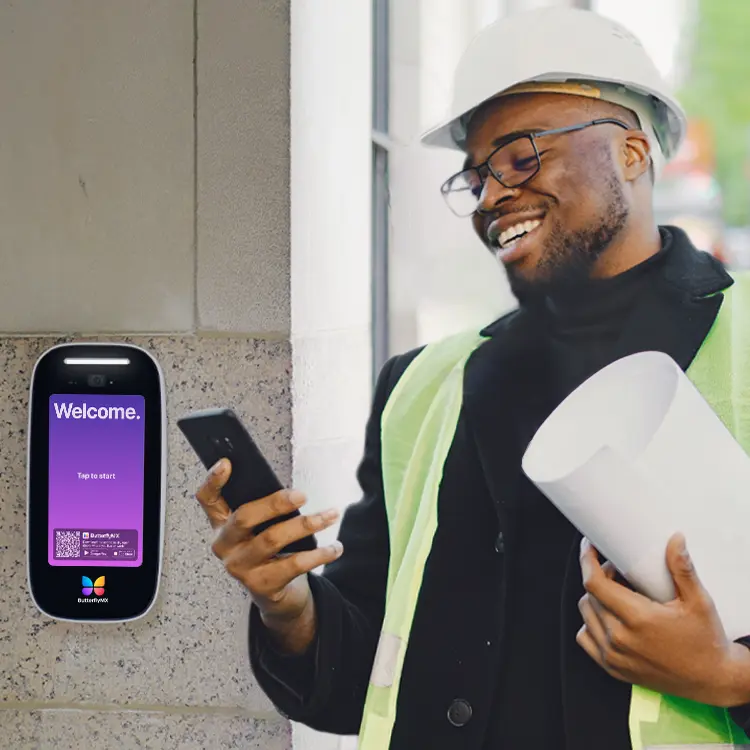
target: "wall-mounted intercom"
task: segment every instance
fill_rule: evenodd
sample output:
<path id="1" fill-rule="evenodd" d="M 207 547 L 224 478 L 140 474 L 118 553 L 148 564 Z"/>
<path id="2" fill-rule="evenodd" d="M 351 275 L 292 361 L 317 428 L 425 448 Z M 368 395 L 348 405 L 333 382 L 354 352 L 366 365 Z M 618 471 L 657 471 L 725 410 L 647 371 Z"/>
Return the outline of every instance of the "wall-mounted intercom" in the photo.
<path id="1" fill-rule="evenodd" d="M 61 621 L 122 622 L 145 616 L 156 600 L 161 569 L 166 487 L 166 418 L 163 374 L 156 360 L 145 350 L 132 345 L 113 343 L 78 343 L 55 346 L 44 352 L 34 367 L 30 391 L 27 472 L 28 500 L 28 580 L 32 599 L 42 612 Z"/>

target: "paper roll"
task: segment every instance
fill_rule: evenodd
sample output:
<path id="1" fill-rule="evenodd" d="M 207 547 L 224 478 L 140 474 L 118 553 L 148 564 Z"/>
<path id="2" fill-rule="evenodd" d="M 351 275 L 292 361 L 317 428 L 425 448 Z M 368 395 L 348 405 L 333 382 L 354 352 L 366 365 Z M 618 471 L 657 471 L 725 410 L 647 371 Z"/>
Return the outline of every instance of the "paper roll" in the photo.
<path id="1" fill-rule="evenodd" d="M 666 602 L 676 594 L 665 561 L 666 544 L 674 532 L 683 532 L 700 579 L 713 598 L 729 639 L 750 634 L 750 459 L 674 360 L 662 353 L 648 352 L 625 357 L 600 371 L 571 394 L 542 425 L 528 447 L 521 464 L 525 474 L 593 544 L 637 590 L 655 600 Z"/>

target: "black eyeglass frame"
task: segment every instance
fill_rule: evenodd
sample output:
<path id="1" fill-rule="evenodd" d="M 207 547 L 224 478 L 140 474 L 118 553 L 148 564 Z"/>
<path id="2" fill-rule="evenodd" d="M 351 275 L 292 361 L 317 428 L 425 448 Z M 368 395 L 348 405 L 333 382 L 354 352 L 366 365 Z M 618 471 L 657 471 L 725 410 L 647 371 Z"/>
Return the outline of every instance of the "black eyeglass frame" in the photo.
<path id="1" fill-rule="evenodd" d="M 583 123 L 542 131 L 520 134 L 499 145 L 488 157 L 484 162 L 461 170 L 447 179 L 441 187 L 441 193 L 452 212 L 461 218 L 467 218 L 477 212 L 478 207 L 468 214 L 458 214 L 451 205 L 448 196 L 450 192 L 449 185 L 461 175 L 470 172 L 476 172 L 481 186 L 481 191 L 484 190 L 486 179 L 480 171 L 486 167 L 488 173 L 500 184 L 509 189 L 520 187 L 535 177 L 541 170 L 541 157 L 535 140 L 541 137 L 576 132 L 594 126 L 604 124 L 613 124 L 630 131 L 634 127 L 614 118 L 599 118 Z M 528 139 L 532 145 L 537 164 L 535 170 L 526 178 L 516 184 L 509 184 L 502 179 L 501 175 L 495 172 L 491 165 L 491 161 L 500 150 L 521 139 Z"/>

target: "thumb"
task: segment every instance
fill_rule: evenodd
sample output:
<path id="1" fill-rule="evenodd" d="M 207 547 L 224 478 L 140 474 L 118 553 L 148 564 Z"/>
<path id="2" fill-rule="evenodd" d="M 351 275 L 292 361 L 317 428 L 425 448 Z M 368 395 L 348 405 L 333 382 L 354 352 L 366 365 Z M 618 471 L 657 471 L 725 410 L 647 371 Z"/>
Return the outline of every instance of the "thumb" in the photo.
<path id="1" fill-rule="evenodd" d="M 685 537 L 681 534 L 675 534 L 670 539 L 667 546 L 666 556 L 667 566 L 673 578 L 678 598 L 686 600 L 703 594 L 703 588 L 696 571 L 691 557 L 687 549 Z"/>

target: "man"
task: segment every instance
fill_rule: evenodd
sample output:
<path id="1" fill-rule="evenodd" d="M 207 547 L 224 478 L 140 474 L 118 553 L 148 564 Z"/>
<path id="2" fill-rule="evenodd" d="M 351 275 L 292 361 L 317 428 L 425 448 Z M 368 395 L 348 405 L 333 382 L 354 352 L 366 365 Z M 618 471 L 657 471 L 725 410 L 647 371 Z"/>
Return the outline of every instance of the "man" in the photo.
<path id="1" fill-rule="evenodd" d="M 448 205 L 460 216 L 470 217 L 481 242 L 503 262 L 521 307 L 484 329 L 393 358 L 384 368 L 376 389 L 359 476 L 364 498 L 347 510 L 336 546 L 289 556 L 275 556 L 286 544 L 333 524 L 336 512 L 287 521 L 255 536 L 250 530 L 305 503 L 299 492 L 281 492 L 231 513 L 219 494 L 231 471 L 226 461 L 217 465 L 197 495 L 218 533 L 213 551 L 252 594 L 250 645 L 252 666 L 262 688 L 283 714 L 327 733 L 360 734 L 360 749 L 620 750 L 660 745 L 722 747 L 745 744 L 750 716 L 750 652 L 743 644 L 729 642 L 679 536 L 669 541 L 665 556 L 678 593 L 674 602 L 659 605 L 632 591 L 521 473 L 521 457 L 538 427 L 573 389 L 602 367 L 627 354 L 650 349 L 665 351 L 690 373 L 727 303 L 732 277 L 677 229 L 656 226 L 652 210 L 653 181 L 681 141 L 685 118 L 637 41 L 622 28 L 592 13 L 567 9 L 538 11 L 501 21 L 475 38 L 457 71 L 454 107 L 447 124 L 428 134 L 425 142 L 459 149 L 467 156 L 463 169 L 442 186 Z M 322 575 L 309 572 L 325 563 Z"/>

